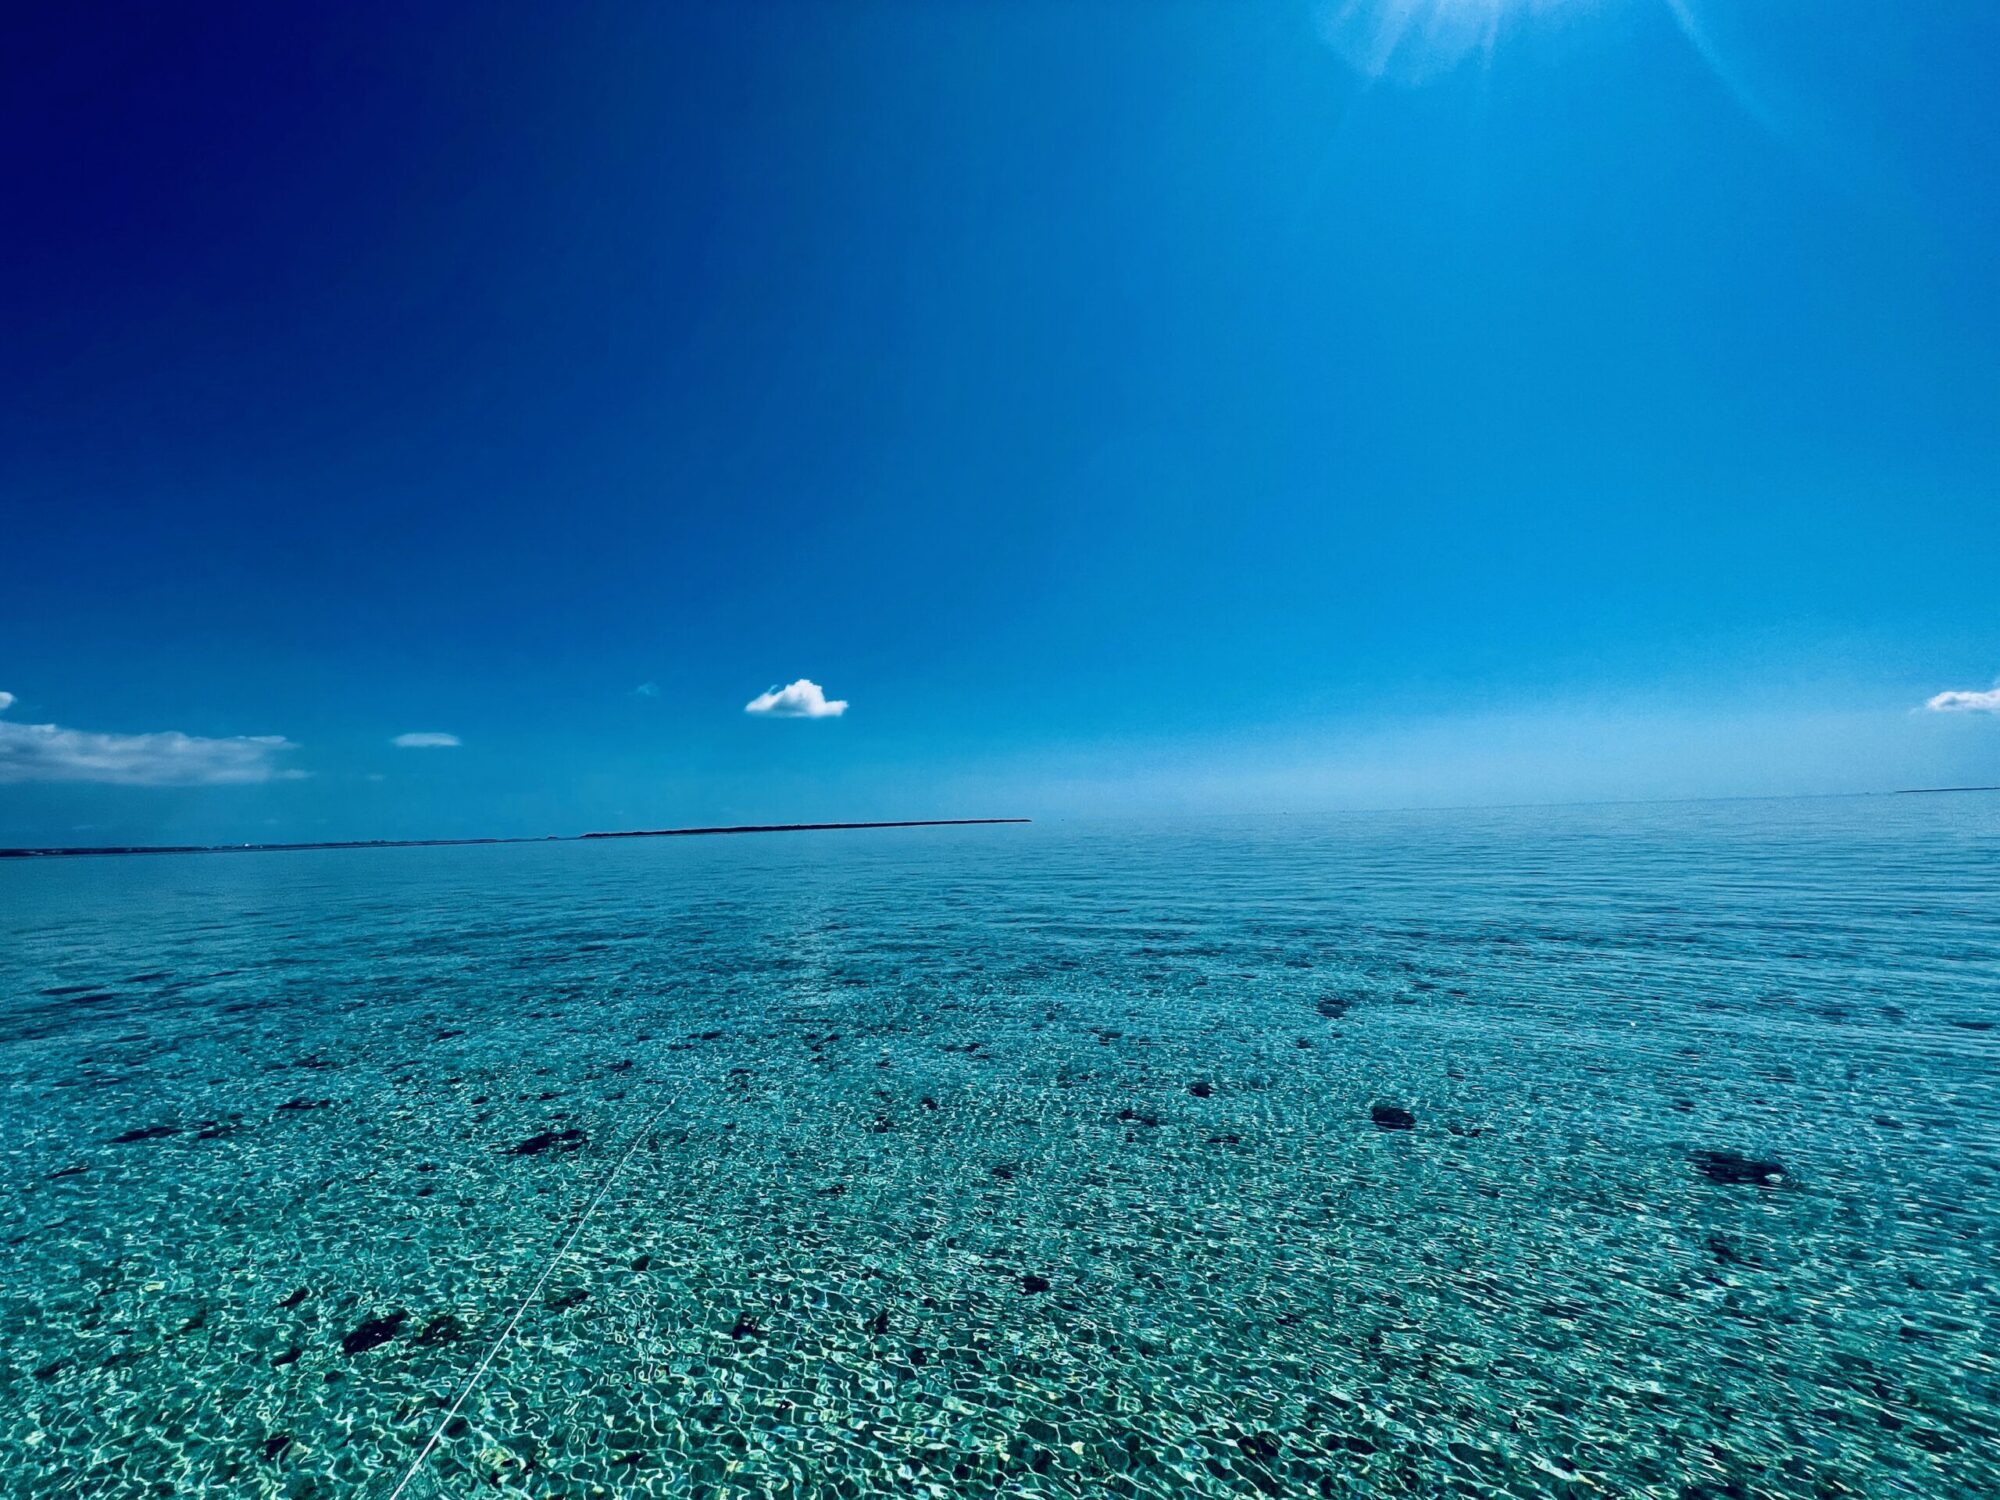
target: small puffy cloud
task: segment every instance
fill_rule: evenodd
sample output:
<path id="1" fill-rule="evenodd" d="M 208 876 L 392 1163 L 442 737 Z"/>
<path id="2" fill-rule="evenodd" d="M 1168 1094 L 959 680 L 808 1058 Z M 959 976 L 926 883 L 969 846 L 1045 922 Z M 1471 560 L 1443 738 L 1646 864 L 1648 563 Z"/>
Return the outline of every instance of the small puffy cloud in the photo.
<path id="1" fill-rule="evenodd" d="M 632 690 L 634 695 L 649 698 L 658 698 L 660 694 L 660 689 L 657 683 L 652 681 L 648 681 L 639 685 Z"/>
<path id="2" fill-rule="evenodd" d="M 782 688 L 773 688 L 751 700 L 744 710 L 751 715 L 787 718 L 818 718 L 837 717 L 845 713 L 850 704 L 845 700 L 828 700 L 820 685 L 802 678 Z"/>
<path id="3" fill-rule="evenodd" d="M 307 773 L 280 765 L 279 756 L 298 747 L 280 736 L 198 737 L 174 731 L 132 734 L 84 731 L 54 725 L 0 722 L 0 783 L 41 782 L 90 782 L 142 786 L 232 785 L 298 779 Z M 12 694 L 0 692 L 0 712 L 15 702 Z"/>
<path id="4" fill-rule="evenodd" d="M 461 746 L 461 740 L 454 734 L 442 732 L 408 732 L 395 736 L 391 744 L 399 748 L 413 749 L 430 748 L 455 748 Z"/>
<path id="5" fill-rule="evenodd" d="M 1957 690 L 1941 692 L 1928 699 L 1924 707 L 1932 712 L 1977 712 L 2000 713 L 2000 682 L 1988 690 Z"/>

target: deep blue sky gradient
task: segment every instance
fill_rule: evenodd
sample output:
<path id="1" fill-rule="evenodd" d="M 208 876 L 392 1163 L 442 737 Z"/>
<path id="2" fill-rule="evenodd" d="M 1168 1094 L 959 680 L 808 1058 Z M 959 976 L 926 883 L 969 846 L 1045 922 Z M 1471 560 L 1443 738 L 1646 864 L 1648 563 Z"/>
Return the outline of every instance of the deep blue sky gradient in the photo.
<path id="1" fill-rule="evenodd" d="M 17 19 L 0 92 L 0 686 L 19 697 L 7 718 L 106 731 L 286 735 L 305 779 L 219 788 L 0 784 L 0 842 L 527 833 L 717 819 L 1012 814 L 1828 791 L 2000 778 L 2000 717 L 1917 712 L 1925 697 L 2000 675 L 1999 137 L 1989 83 L 2000 9 L 1789 0 L 1700 8 L 1698 47 L 1662 0 L 1573 0 L 1508 12 L 1491 54 L 1373 80 L 1327 39 L 1311 4 L 890 4 L 50 8 Z M 801 675 L 855 706 L 839 721 L 760 722 L 742 704 Z M 395 751 L 408 730 L 455 732 L 460 750 Z"/>

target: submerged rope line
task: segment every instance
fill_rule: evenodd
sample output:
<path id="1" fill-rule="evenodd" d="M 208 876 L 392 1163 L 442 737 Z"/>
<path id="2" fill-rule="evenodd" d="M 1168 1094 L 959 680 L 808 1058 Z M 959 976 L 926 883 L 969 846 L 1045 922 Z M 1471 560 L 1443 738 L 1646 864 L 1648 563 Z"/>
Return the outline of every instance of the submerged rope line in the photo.
<path id="1" fill-rule="evenodd" d="M 671 1100 L 661 1106 L 634 1135 L 623 1154 L 611 1168 L 555 1253 L 551 1256 L 532 1286 L 455 1398 L 399 1482 L 389 1494 L 388 1500 L 398 1500 L 423 1468 L 425 1461 L 441 1442 L 446 1431 L 553 1272 L 566 1255 L 632 1155 L 672 1104 Z"/>

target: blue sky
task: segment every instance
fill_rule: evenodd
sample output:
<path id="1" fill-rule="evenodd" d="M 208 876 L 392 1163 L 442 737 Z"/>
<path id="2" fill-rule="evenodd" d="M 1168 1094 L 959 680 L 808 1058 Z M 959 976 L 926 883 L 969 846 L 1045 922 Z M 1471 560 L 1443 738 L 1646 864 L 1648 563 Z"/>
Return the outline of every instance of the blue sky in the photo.
<path id="1" fill-rule="evenodd" d="M 2000 702 L 1977 699 L 1999 677 L 2000 139 L 1987 86 L 2000 9 L 1809 0 L 1436 0 L 1399 36 L 1380 4 L 941 4 L 217 7 L 168 16 L 52 7 L 22 24 L 0 90 L 0 507 L 0 843 L 532 833 L 709 820 L 1260 809 L 1838 791 L 2000 779 Z M 753 714 L 748 702 L 804 680 L 845 712 Z"/>

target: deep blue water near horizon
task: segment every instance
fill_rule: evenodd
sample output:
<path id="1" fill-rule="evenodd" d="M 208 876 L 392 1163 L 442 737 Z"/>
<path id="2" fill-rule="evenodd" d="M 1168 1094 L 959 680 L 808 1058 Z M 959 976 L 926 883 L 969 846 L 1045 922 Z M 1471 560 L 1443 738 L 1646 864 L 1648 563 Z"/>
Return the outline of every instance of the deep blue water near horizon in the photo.
<path id="1" fill-rule="evenodd" d="M 464 848 L 73 860 L 0 866 L 0 1078 L 8 1188 L 0 1224 L 0 1494 L 386 1496 L 614 1165 L 627 1161 L 408 1493 L 416 1495 L 1178 1495 L 1803 1497 L 2000 1495 L 2000 795 L 1087 824 Z"/>

